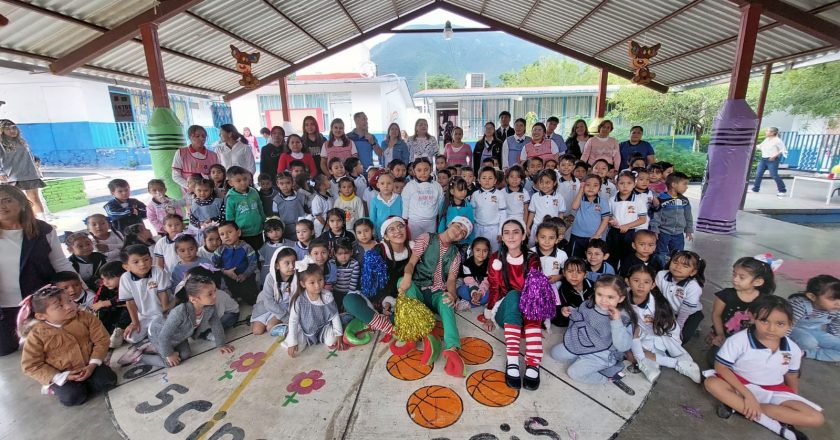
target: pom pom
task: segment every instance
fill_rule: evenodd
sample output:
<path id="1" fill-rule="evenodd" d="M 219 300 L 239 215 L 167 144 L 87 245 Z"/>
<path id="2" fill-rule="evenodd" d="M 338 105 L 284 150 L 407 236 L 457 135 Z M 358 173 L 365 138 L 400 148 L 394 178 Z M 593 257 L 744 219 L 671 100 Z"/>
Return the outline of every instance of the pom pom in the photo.
<path id="1" fill-rule="evenodd" d="M 384 289 L 388 282 L 388 272 L 386 263 L 379 252 L 374 249 L 372 249 L 365 252 L 362 265 L 366 269 L 362 272 L 360 288 L 362 295 L 372 299 L 380 290 Z"/>
<path id="2" fill-rule="evenodd" d="M 492 268 L 497 271 L 498 271 L 502 270 L 503 266 L 501 261 L 498 259 L 494 259 L 493 263 L 492 264 Z"/>
<path id="3" fill-rule="evenodd" d="M 399 339 L 403 341 L 416 341 L 431 333 L 435 323 L 435 319 L 433 314 L 424 303 L 416 299 L 408 297 L 404 294 L 400 294 L 396 301 L 395 316 L 394 335 Z"/>
<path id="4" fill-rule="evenodd" d="M 556 313 L 556 302 L 551 285 L 546 276 L 538 269 L 532 268 L 526 278 L 520 297 L 519 308 L 525 318 L 531 321 L 541 321 L 553 318 Z"/>

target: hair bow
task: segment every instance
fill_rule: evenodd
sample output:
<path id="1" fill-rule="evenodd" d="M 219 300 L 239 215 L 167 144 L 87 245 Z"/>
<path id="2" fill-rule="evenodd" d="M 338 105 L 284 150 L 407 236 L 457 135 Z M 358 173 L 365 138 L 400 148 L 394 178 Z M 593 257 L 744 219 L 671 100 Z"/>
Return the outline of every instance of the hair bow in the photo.
<path id="1" fill-rule="evenodd" d="M 781 265 L 783 264 L 783 260 L 775 258 L 772 253 L 768 252 L 755 256 L 754 258 L 767 264 L 768 264 L 773 272 L 776 272 Z"/>
<path id="2" fill-rule="evenodd" d="M 221 270 L 211 263 L 200 263 L 199 266 L 212 272 L 217 272 Z"/>
<path id="3" fill-rule="evenodd" d="M 312 257 L 308 255 L 306 255 L 302 260 L 298 261 L 295 262 L 295 268 L 296 272 L 302 272 L 306 270 L 311 264 L 316 264 L 316 263 Z"/>

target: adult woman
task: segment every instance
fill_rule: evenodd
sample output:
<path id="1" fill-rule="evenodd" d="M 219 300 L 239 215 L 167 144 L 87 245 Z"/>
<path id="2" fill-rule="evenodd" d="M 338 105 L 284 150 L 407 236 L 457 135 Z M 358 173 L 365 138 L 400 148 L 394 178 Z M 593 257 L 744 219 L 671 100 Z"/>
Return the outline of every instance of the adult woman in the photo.
<path id="1" fill-rule="evenodd" d="M 37 190 L 46 186 L 41 179 L 41 175 L 36 166 L 33 155 L 26 141 L 21 137 L 19 129 L 12 120 L 4 119 L 0 121 L 0 182 L 16 186 L 26 194 L 26 198 L 31 202 L 36 215 L 43 216 L 44 209 Z"/>
<path id="2" fill-rule="evenodd" d="M 246 141 L 245 143 L 250 146 L 253 150 L 255 160 L 260 157 L 260 153 L 259 146 L 256 136 L 253 135 L 249 127 L 243 127 L 243 131 L 242 134 Z"/>
<path id="3" fill-rule="evenodd" d="M 604 120 L 598 124 L 598 135 L 589 139 L 584 146 L 583 152 L 581 159 L 592 165 L 599 159 L 604 159 L 615 168 L 619 166 L 621 160 L 620 149 L 617 140 L 609 135 L 613 128 L 613 123 L 609 120 Z"/>
<path id="4" fill-rule="evenodd" d="M 630 131 L 630 137 L 628 141 L 624 141 L 619 145 L 621 158 L 621 164 L 617 169 L 620 171 L 629 167 L 630 158 L 634 155 L 640 155 L 644 158 L 647 166 L 656 162 L 655 156 L 655 152 L 651 144 L 646 141 L 642 140 L 643 132 L 643 127 L 639 126 L 633 126 Z"/>
<path id="5" fill-rule="evenodd" d="M 186 147 L 180 148 L 173 157 L 172 168 L 172 178 L 183 190 L 186 194 L 188 184 L 186 179 L 193 174 L 200 173 L 205 178 L 209 178 L 210 171 L 210 167 L 215 164 L 219 164 L 219 159 L 216 153 L 208 150 L 205 145 L 207 136 L 205 129 L 201 126 L 197 125 L 193 125 L 188 128 L 188 133 L 190 144 Z"/>
<path id="6" fill-rule="evenodd" d="M 436 138 L 430 135 L 428 131 L 428 124 L 427 120 L 421 118 L 416 121 L 414 131 L 414 135 L 410 137 L 407 143 L 409 148 L 410 156 L 409 160 L 412 161 L 419 157 L 425 157 L 434 163 L 435 157 L 439 151 L 439 146 Z"/>
<path id="7" fill-rule="evenodd" d="M 495 136 L 496 128 L 494 122 L 487 122 L 484 127 L 484 136 L 476 142 L 473 152 L 473 168 L 476 175 L 477 175 L 484 159 L 491 158 L 495 159 L 501 165 L 502 151 L 502 142 Z"/>
<path id="8" fill-rule="evenodd" d="M 573 123 L 570 135 L 566 140 L 566 144 L 568 148 L 568 153 L 574 155 L 579 159 L 582 155 L 582 146 L 586 144 L 590 137 L 588 130 L 588 126 L 585 120 L 579 119 Z"/>
<path id="9" fill-rule="evenodd" d="M 524 146 L 520 154 L 519 160 L 523 162 L 530 158 L 539 157 L 544 161 L 551 159 L 559 161 L 559 147 L 554 141 L 546 137 L 546 128 L 544 124 L 540 122 L 536 122 L 532 128 L 532 134 L 531 141 Z"/>
<path id="10" fill-rule="evenodd" d="M 384 221 L 380 229 L 384 240 L 365 253 L 362 280 L 362 289 L 367 289 L 371 291 L 363 291 L 366 296 L 349 294 L 344 297 L 343 304 L 345 309 L 356 318 L 366 323 L 375 330 L 379 330 L 386 334 L 391 332 L 397 288 L 397 282 L 403 275 L 411 253 L 407 245 L 407 234 L 406 223 L 401 217 L 391 216 Z M 384 273 L 378 273 L 374 268 L 384 264 Z"/>
<path id="11" fill-rule="evenodd" d="M 278 171 L 284 171 L 278 169 L 278 163 L 281 155 L 288 149 L 286 145 L 286 137 L 285 130 L 279 126 L 273 126 L 270 132 L 270 141 L 262 149 L 260 155 L 260 173 L 268 174 L 274 183 Z"/>
<path id="12" fill-rule="evenodd" d="M 305 117 L 303 121 L 303 133 L 302 137 L 304 150 L 302 151 L 311 153 L 315 164 L 320 166 L 321 160 L 321 153 L 322 147 L 326 140 L 320 131 L 317 120 L 311 115 Z M 322 171 L 319 166 L 317 172 L 319 175 Z"/>
<path id="13" fill-rule="evenodd" d="M 56 272 L 67 271 L 74 272 L 73 267 L 65 257 L 55 230 L 52 226 L 35 218 L 31 204 L 21 190 L 11 185 L 0 185 L 0 250 L 0 266 L 3 270 L 0 280 L 0 357 L 18 350 L 18 338 L 15 332 L 16 318 L 21 300 L 49 282 Z"/>
<path id="14" fill-rule="evenodd" d="M 766 138 L 757 146 L 761 154 L 761 159 L 757 166 L 755 179 L 752 191 L 759 192 L 761 183 L 765 170 L 769 170 L 771 175 L 777 186 L 777 197 L 784 197 L 786 192 L 786 188 L 784 183 L 778 174 L 779 163 L 787 151 L 783 141 L 778 136 L 778 128 L 774 127 L 768 127 L 765 132 Z"/>
<path id="15" fill-rule="evenodd" d="M 250 147 L 248 146 L 247 141 L 238 131 L 234 125 L 230 124 L 225 124 L 220 127 L 220 136 L 222 141 L 218 147 L 217 153 L 219 158 L 219 163 L 227 169 L 233 166 L 239 166 L 254 174 L 256 170 L 255 159 Z"/>
<path id="16" fill-rule="evenodd" d="M 399 125 L 396 123 L 391 123 L 388 128 L 383 144 L 384 149 L 383 153 L 384 161 L 383 166 L 386 166 L 396 159 L 401 160 L 403 163 L 408 164 L 410 160 L 410 155 L 408 147 L 401 137 L 401 131 Z"/>

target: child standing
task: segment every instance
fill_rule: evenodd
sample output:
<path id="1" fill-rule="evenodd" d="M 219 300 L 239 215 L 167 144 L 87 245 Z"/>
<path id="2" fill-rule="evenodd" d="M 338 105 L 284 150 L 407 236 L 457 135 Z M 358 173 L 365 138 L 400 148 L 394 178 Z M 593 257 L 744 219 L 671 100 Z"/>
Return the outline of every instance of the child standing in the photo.
<path id="1" fill-rule="evenodd" d="M 694 335 L 703 317 L 701 300 L 702 288 L 705 282 L 704 273 L 706 262 L 697 254 L 690 251 L 677 251 L 669 263 L 668 270 L 661 270 L 656 277 L 656 285 L 669 302 L 676 316 L 677 324 L 682 330 L 681 339 L 684 345 Z"/>
<path id="2" fill-rule="evenodd" d="M 200 241 L 202 233 L 206 233 L 206 229 L 212 226 L 216 226 L 224 220 L 225 214 L 224 197 L 218 197 L 213 189 L 213 185 L 211 181 L 206 179 L 201 179 L 195 186 L 189 213 L 190 231 L 192 231 Z"/>
<path id="3" fill-rule="evenodd" d="M 544 222 L 537 226 L 536 235 L 536 246 L 530 249 L 539 260 L 543 273 L 554 286 L 558 287 L 562 278 L 561 271 L 568 258 L 567 254 L 561 249 L 556 246 L 558 231 L 557 227 L 551 222 Z"/>
<path id="4" fill-rule="evenodd" d="M 283 152 L 279 157 L 278 166 L 276 171 L 278 174 L 291 168 L 291 163 L 296 160 L 301 161 L 307 169 L 310 177 L 314 177 L 321 171 L 316 166 L 313 155 L 309 151 L 305 151 L 301 137 L 296 134 L 289 134 L 287 141 L 289 152 Z"/>
<path id="5" fill-rule="evenodd" d="M 273 198 L 272 207 L 271 211 L 277 215 L 281 220 L 283 224 L 283 234 L 282 238 L 288 240 L 294 240 L 295 236 L 294 228 L 298 219 L 306 215 L 305 201 L 305 197 L 294 190 L 292 177 L 284 172 L 278 174 L 276 180 L 279 191 Z"/>
<path id="6" fill-rule="evenodd" d="M 264 226 L 265 242 L 258 252 L 260 264 L 260 271 L 258 281 L 258 285 L 262 285 L 271 268 L 270 261 L 276 250 L 287 245 L 284 235 L 284 222 L 275 217 L 271 217 L 266 220 Z"/>
<path id="7" fill-rule="evenodd" d="M 166 317 L 160 316 L 155 319 L 151 325 L 149 332 L 150 340 L 157 354 L 142 354 L 138 361 L 143 364 L 164 367 L 175 367 L 191 356 L 189 341 L 190 337 L 196 338 L 205 328 L 209 327 L 212 333 L 216 348 L 220 349 L 220 354 L 231 354 L 234 350 L 234 346 L 225 344 L 225 335 L 220 318 L 221 313 L 216 309 L 216 286 L 212 279 L 201 275 L 191 275 L 187 280 L 183 289 L 176 294 L 180 303 Z"/>
<path id="8" fill-rule="evenodd" d="M 91 393 L 109 390 L 116 385 L 117 378 L 114 372 L 103 363 L 107 354 L 109 342 L 108 334 L 100 321 L 88 312 L 80 311 L 63 290 L 53 286 L 45 286 L 25 299 L 19 316 L 25 317 L 18 324 L 18 333 L 25 339 L 21 361 L 21 367 L 25 374 L 35 379 L 45 387 L 49 387 L 64 406 L 74 406 L 83 404 Z"/>
<path id="9" fill-rule="evenodd" d="M 649 188 L 658 194 L 662 193 L 667 192 L 667 186 L 663 176 L 663 171 L 662 167 L 659 163 L 656 163 L 648 165 L 649 177 Z"/>
<path id="10" fill-rule="evenodd" d="M 354 244 L 352 240 L 344 238 L 336 241 L 335 246 L 335 255 L 334 259 L 336 267 L 336 279 L 332 289 L 335 298 L 336 304 L 343 304 L 343 298 L 349 292 L 359 290 L 360 264 L 353 256 Z"/>
<path id="11" fill-rule="evenodd" d="M 790 334 L 790 338 L 797 342 L 806 352 L 805 357 L 821 361 L 836 362 L 840 361 L 840 280 L 830 275 L 819 275 L 808 280 L 804 294 L 796 294 L 791 296 L 791 304 L 793 308 L 793 329 Z"/>
<path id="12" fill-rule="evenodd" d="M 636 172 L 636 181 L 635 192 L 637 196 L 643 199 L 647 208 L 646 211 L 648 214 L 645 223 L 638 227 L 637 230 L 647 230 L 649 227 L 650 216 L 652 216 L 653 211 L 658 205 L 658 199 L 655 193 L 650 188 L 650 174 L 646 168 L 636 168 L 631 171 Z"/>
<path id="13" fill-rule="evenodd" d="M 170 214 L 176 214 L 183 215 L 179 202 L 166 196 L 167 189 L 164 181 L 160 179 L 151 179 L 147 185 L 147 189 L 152 198 L 150 203 L 147 207 L 147 215 L 149 220 L 159 235 L 165 235 L 163 222 L 165 217 Z"/>
<path id="14" fill-rule="evenodd" d="M 225 284 L 235 299 L 253 305 L 256 298 L 257 287 L 254 274 L 257 270 L 257 254 L 251 246 L 240 238 L 242 233 L 236 222 L 226 221 L 219 226 L 219 233 L 222 243 L 215 252 L 212 261 L 216 268 L 221 269 L 224 278 Z"/>
<path id="15" fill-rule="evenodd" d="M 629 269 L 634 266 L 639 265 L 650 267 L 657 273 L 662 269 L 657 259 L 653 257 L 656 245 L 656 235 L 652 232 L 648 230 L 637 230 L 635 234 L 631 245 L 633 253 L 627 255 L 620 260 L 617 270 L 622 278 L 627 278 Z"/>
<path id="16" fill-rule="evenodd" d="M 65 239 L 65 244 L 71 254 L 68 259 L 76 272 L 90 289 L 95 291 L 98 278 L 98 273 L 101 267 L 106 263 L 107 259 L 105 255 L 94 251 L 93 243 L 89 236 L 84 232 L 77 232 L 69 235 Z"/>
<path id="17" fill-rule="evenodd" d="M 314 225 L 312 221 L 307 219 L 299 219 L 296 225 L 296 240 L 293 246 L 297 254 L 297 260 L 302 260 L 309 252 L 309 245 L 314 236 Z"/>
<path id="18" fill-rule="evenodd" d="M 557 312 L 554 318 L 552 318 L 552 324 L 561 327 L 567 327 L 569 324 L 569 318 L 562 313 L 562 309 L 566 307 L 577 308 L 586 301 L 590 299 L 594 293 L 593 283 L 586 278 L 586 263 L 583 259 L 576 257 L 568 258 L 562 268 L 563 279 L 558 291 L 560 299 L 560 305 L 557 306 Z"/>
<path id="19" fill-rule="evenodd" d="M 178 262 L 179 258 L 175 248 L 175 240 L 183 231 L 183 218 L 176 214 L 168 214 L 164 221 L 164 227 L 166 234 L 157 241 L 154 248 L 154 256 L 158 267 L 165 269 L 171 274 L 175 266 Z"/>
<path id="20" fill-rule="evenodd" d="M 793 440 L 808 438 L 793 426 L 819 427 L 825 422 L 821 407 L 797 394 L 799 387 L 799 372 L 803 351 L 785 334 L 792 328 L 793 316 L 792 306 L 784 299 L 770 294 L 759 298 L 751 304 L 750 311 L 754 318 L 754 322 L 749 329 L 740 331 L 726 340 L 717 355 L 714 370 L 705 371 L 705 389 L 722 403 L 717 412 L 721 417 L 729 417 L 734 410 L 786 439 Z"/>
<path id="21" fill-rule="evenodd" d="M 445 231 L 452 219 L 458 216 L 463 216 L 475 223 L 474 206 L 467 201 L 468 193 L 466 181 L 460 177 L 454 177 L 449 183 L 445 191 L 444 206 L 440 215 L 440 219 L 437 230 L 438 233 Z M 475 231 L 457 244 L 465 247 L 472 242 L 474 237 Z"/>
<path id="22" fill-rule="evenodd" d="M 749 327 L 752 319 L 748 312 L 750 304 L 760 296 L 772 294 L 775 290 L 774 276 L 771 268 L 768 264 L 751 257 L 742 257 L 733 264 L 732 281 L 733 287 L 724 289 L 715 293 L 715 297 L 712 314 L 713 328 L 707 339 L 711 346 L 707 353 L 707 361 L 713 366 L 715 357 L 724 340 L 736 333 Z"/>
<path id="23" fill-rule="evenodd" d="M 132 322 L 124 330 L 124 339 L 131 343 L 137 343 L 147 338 L 149 326 L 154 318 L 163 315 L 169 308 L 170 279 L 165 270 L 152 265 L 152 259 L 147 247 L 143 245 L 133 245 L 124 249 L 121 254 L 123 268 L 127 271 L 120 277 L 119 290 L 119 300 L 125 301 Z"/>
<path id="24" fill-rule="evenodd" d="M 676 251 L 684 250 L 684 237 L 689 241 L 693 241 L 693 218 L 689 200 L 683 195 L 687 188 L 689 180 L 685 174 L 677 172 L 670 175 L 666 181 L 668 191 L 658 195 L 659 204 L 650 222 L 650 230 L 658 235 L 656 253 L 663 267 L 669 256 Z"/>
<path id="25" fill-rule="evenodd" d="M 131 191 L 128 182 L 123 179 L 113 179 L 108 184 L 109 191 L 114 198 L 104 205 L 104 209 L 113 230 L 122 233 L 126 227 L 133 224 L 142 223 L 146 216 L 146 205 L 136 199 L 130 197 Z"/>
<path id="26" fill-rule="evenodd" d="M 299 290 L 294 293 L 290 301 L 291 306 L 289 324 L 289 330 L 286 338 L 281 345 L 286 348 L 289 356 L 293 358 L 309 346 L 321 343 L 325 344 L 330 350 L 337 348 L 342 350 L 344 346 L 342 339 L 342 324 L 336 303 L 331 292 L 325 289 L 325 283 L 322 269 L 310 259 L 305 259 L 295 264 L 299 281 Z"/>
<path id="27" fill-rule="evenodd" d="M 647 222 L 647 200 L 635 193 L 635 177 L 631 171 L 622 171 L 618 177 L 618 193 L 613 197 L 609 199 L 611 215 L 610 224 L 606 240 L 610 250 L 610 263 L 615 267 L 627 255 L 631 253 L 635 231 Z"/>
<path id="28" fill-rule="evenodd" d="M 330 190 L 331 185 L 330 180 L 326 175 L 320 175 L 315 178 L 315 186 L 316 192 L 311 204 L 311 213 L 314 219 L 314 227 L 313 232 L 315 236 L 320 236 L 326 228 L 327 217 L 326 215 L 329 210 L 333 208 L 334 199 Z"/>
<path id="29" fill-rule="evenodd" d="M 227 192 L 230 187 L 227 178 L 226 168 L 220 164 L 214 164 L 210 166 L 210 179 L 213 183 L 214 190 L 216 193 L 217 197 L 224 199 L 226 196 Z"/>
<path id="30" fill-rule="evenodd" d="M 562 314 L 569 319 L 569 328 L 565 333 L 563 343 L 554 346 L 551 350 L 551 357 L 560 362 L 570 363 L 567 373 L 572 379 L 583 383 L 602 384 L 610 381 L 629 394 L 632 390 L 621 381 L 623 366 L 624 353 L 631 348 L 634 331 L 637 326 L 637 319 L 627 296 L 628 288 L 621 279 L 613 275 L 606 275 L 594 283 L 594 297 L 588 300 L 578 308 L 566 307 L 562 308 Z"/>
<path id="31" fill-rule="evenodd" d="M 197 242 L 192 235 L 182 234 L 175 239 L 174 244 L 174 248 L 178 258 L 178 262 L 173 267 L 171 273 L 171 285 L 176 286 L 184 280 L 186 274 L 189 270 L 202 264 L 208 266 L 212 264 L 210 259 L 204 258 L 198 256 L 198 247 Z"/>
<path id="32" fill-rule="evenodd" d="M 535 240 L 537 227 L 547 219 L 545 218 L 558 217 L 562 219 L 566 212 L 565 202 L 562 196 L 557 193 L 557 177 L 554 171 L 548 170 L 544 170 L 539 173 L 536 178 L 536 188 L 539 190 L 531 198 L 528 208 L 529 212 L 527 226 L 531 232 L 529 242 L 534 244 Z"/>
<path id="33" fill-rule="evenodd" d="M 381 174 L 377 180 L 377 184 L 378 194 L 372 200 L 370 204 L 370 218 L 374 225 L 374 230 L 378 232 L 386 219 L 392 216 L 401 216 L 403 212 L 403 206 L 402 197 L 394 192 L 394 178 L 392 174 Z"/>
<path id="34" fill-rule="evenodd" d="M 509 218 L 502 226 L 502 241 L 499 252 L 491 256 L 488 272 L 489 288 L 489 296 L 484 315 L 484 326 L 487 331 L 493 331 L 496 324 L 504 329 L 507 358 L 505 380 L 508 387 L 518 389 L 522 387 L 529 390 L 537 390 L 540 384 L 539 367 L 543 355 L 541 322 L 525 319 L 520 310 L 520 297 L 530 268 L 539 266 L 538 260 L 530 260 L 525 233 L 525 228 L 521 221 Z M 519 352 L 523 333 L 525 340 L 525 358 L 526 368 L 524 379 L 520 377 Z"/>
<path id="35" fill-rule="evenodd" d="M 321 166 L 322 170 L 325 174 L 329 174 L 328 164 L 330 167 L 332 159 L 337 159 L 341 162 L 350 157 L 358 157 L 358 153 L 355 144 L 350 138 L 346 136 L 344 128 L 344 123 L 342 119 L 336 118 L 330 123 L 330 133 L 328 139 L 323 145 L 321 152 Z"/>
<path id="36" fill-rule="evenodd" d="M 455 127 L 452 131 L 452 143 L 447 143 L 444 147 L 444 153 L 447 164 L 454 165 L 471 166 L 472 151 L 469 145 L 463 142 L 463 129 L 460 127 Z"/>
<path id="37" fill-rule="evenodd" d="M 414 170 L 415 178 L 406 184 L 401 195 L 403 199 L 403 208 L 402 217 L 407 220 L 411 236 L 416 237 L 427 232 L 431 233 L 435 231 L 437 219 L 443 200 L 443 191 L 439 184 L 431 179 L 431 163 L 429 159 L 424 157 L 418 157 L 414 163 Z"/>
<path id="38" fill-rule="evenodd" d="M 580 180 L 574 175 L 576 157 L 570 154 L 568 154 L 561 157 L 558 166 L 560 176 L 558 182 L 558 187 L 557 192 L 563 199 L 567 208 L 570 208 L 575 196 L 577 193 L 581 184 Z"/>
<path id="39" fill-rule="evenodd" d="M 611 181 L 610 175 L 611 167 L 605 160 L 599 159 L 592 165 L 592 173 L 599 176 L 601 179 L 601 187 L 598 195 L 605 200 L 610 200 L 617 192 L 615 184 Z"/>
<path id="40" fill-rule="evenodd" d="M 350 157 L 344 161 L 344 168 L 346 171 L 348 179 L 349 178 L 353 181 L 355 188 L 355 193 L 360 199 L 364 200 L 367 198 L 368 186 L 368 182 L 363 173 L 363 167 L 359 158 L 355 157 Z"/>
<path id="41" fill-rule="evenodd" d="M 295 264 L 297 257 L 295 250 L 287 246 L 280 246 L 270 258 L 269 267 L 272 268 L 267 274 L 261 291 L 254 306 L 250 320 L 252 332 L 256 335 L 260 335 L 272 329 L 277 325 L 288 321 L 290 299 L 299 289 L 295 275 Z"/>
<path id="42" fill-rule="evenodd" d="M 523 188 L 524 171 L 520 165 L 515 165 L 506 171 L 506 179 L 507 186 L 503 192 L 506 201 L 507 213 L 508 218 L 514 218 L 522 220 L 527 225 L 527 218 L 526 214 L 531 198 L 531 194 Z"/>
<path id="43" fill-rule="evenodd" d="M 660 374 L 660 366 L 672 368 L 689 378 L 696 383 L 700 383 L 701 378 L 700 369 L 689 354 L 682 348 L 676 319 L 667 300 L 657 288 L 654 283 L 655 272 L 649 267 L 638 265 L 630 269 L 627 280 L 632 294 L 631 299 L 639 326 L 639 336 L 633 339 L 632 353 L 641 371 L 652 384 Z"/>
<path id="44" fill-rule="evenodd" d="M 101 214 L 92 214 L 86 218 L 84 222 L 86 225 L 94 244 L 94 248 L 105 255 L 108 261 L 120 260 L 120 251 L 124 245 L 124 235 L 120 232 L 112 231 L 108 222 L 107 217 Z"/>
<path id="45" fill-rule="evenodd" d="M 496 190 L 496 171 L 494 168 L 485 166 L 480 170 L 479 177 L 479 182 L 480 188 L 471 195 L 471 202 L 475 215 L 475 227 L 474 234 L 478 237 L 484 237 L 491 241 L 491 252 L 496 252 L 499 248 L 499 239 L 500 226 L 507 217 L 507 213 L 506 198 L 502 191 Z"/>
<path id="46" fill-rule="evenodd" d="M 470 253 L 461 266 L 459 277 L 460 284 L 457 289 L 458 296 L 463 301 L 467 301 L 470 307 L 475 307 L 486 304 L 488 300 L 489 290 L 489 282 L 487 279 L 487 274 L 490 251 L 490 241 L 484 237 L 476 237 L 473 241 L 471 246 Z"/>
<path id="47" fill-rule="evenodd" d="M 599 195 L 601 183 L 601 177 L 590 173 L 584 178 L 581 186 L 572 203 L 571 209 L 574 213 L 574 221 L 572 225 L 567 253 L 571 256 L 584 257 L 589 240 L 593 238 L 601 238 L 607 227 L 610 216 L 609 204 L 607 200 L 602 199 Z"/>
<path id="48" fill-rule="evenodd" d="M 598 238 L 595 238 L 590 240 L 586 247 L 587 273 L 587 278 L 594 283 L 603 275 L 614 275 L 616 270 L 606 261 L 610 258 L 609 248 L 606 242 Z"/>
<path id="49" fill-rule="evenodd" d="M 361 199 L 357 196 L 356 187 L 352 179 L 348 177 L 342 177 L 339 183 L 339 195 L 334 204 L 334 208 L 342 210 L 344 213 L 345 228 L 349 231 L 356 220 L 365 217 L 365 206 Z"/>
<path id="50" fill-rule="evenodd" d="M 262 226 L 265 219 L 261 201 L 257 191 L 250 186 L 251 175 L 246 169 L 233 165 L 227 172 L 231 188 L 228 193 L 225 202 L 225 220 L 235 222 L 237 226 L 237 230 L 241 232 L 241 239 L 250 245 L 251 249 L 259 249 L 262 245 Z"/>
<path id="51" fill-rule="evenodd" d="M 257 177 L 258 187 L 258 191 L 263 207 L 263 211 L 266 216 L 271 216 L 276 214 L 278 212 L 273 208 L 274 198 L 278 195 L 278 191 L 275 187 L 270 174 L 262 173 Z"/>

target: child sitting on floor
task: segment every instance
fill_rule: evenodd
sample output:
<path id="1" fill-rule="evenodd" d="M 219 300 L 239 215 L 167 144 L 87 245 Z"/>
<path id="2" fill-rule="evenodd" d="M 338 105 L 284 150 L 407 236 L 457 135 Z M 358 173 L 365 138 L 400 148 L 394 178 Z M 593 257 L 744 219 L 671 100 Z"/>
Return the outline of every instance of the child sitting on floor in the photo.
<path id="1" fill-rule="evenodd" d="M 93 303 L 91 307 L 103 324 L 111 336 L 109 348 L 119 348 L 124 342 L 123 334 L 125 329 L 131 322 L 131 318 L 126 307 L 125 301 L 119 300 L 119 285 L 121 276 L 126 272 L 121 263 L 115 261 L 106 263 L 99 271 L 100 285 L 95 294 Z"/>
<path id="2" fill-rule="evenodd" d="M 224 221 L 219 228 L 219 232 L 222 244 L 215 252 L 212 261 L 216 268 L 221 270 L 226 285 L 235 299 L 253 305 L 255 301 L 258 290 L 255 279 L 255 273 L 257 269 L 257 254 L 251 246 L 240 238 L 241 232 L 238 225 L 232 221 Z"/>
<path id="3" fill-rule="evenodd" d="M 112 231 L 107 219 L 103 214 L 92 214 L 85 219 L 84 222 L 93 241 L 95 250 L 106 255 L 108 261 L 120 260 L 120 252 L 124 245 L 124 235 L 120 232 Z"/>
<path id="4" fill-rule="evenodd" d="M 299 289 L 296 276 L 295 265 L 297 254 L 293 248 L 286 246 L 280 246 L 271 257 L 269 267 L 274 269 L 269 271 L 265 279 L 262 290 L 259 294 L 253 309 L 250 322 L 253 334 L 260 335 L 271 330 L 276 326 L 284 322 L 288 322 L 289 304 L 291 298 Z"/>
<path id="5" fill-rule="evenodd" d="M 25 298 L 19 315 L 18 332 L 25 339 L 21 361 L 21 367 L 25 374 L 33 378 L 53 392 L 64 406 L 82 405 L 93 392 L 107 391 L 116 385 L 117 377 L 109 367 L 103 364 L 108 351 L 109 340 L 107 332 L 101 322 L 89 312 L 79 310 L 64 290 L 54 286 L 46 286 Z"/>
<path id="6" fill-rule="evenodd" d="M 185 278 L 185 274 L 191 269 L 197 266 L 202 265 L 210 266 L 212 264 L 211 260 L 198 256 L 198 245 L 194 236 L 186 234 L 182 234 L 175 239 L 174 245 L 178 261 L 172 269 L 171 276 L 171 285 L 176 286 Z"/>
<path id="7" fill-rule="evenodd" d="M 457 292 L 460 299 L 459 304 L 463 301 L 468 303 L 468 307 L 461 306 L 462 309 L 481 306 L 487 303 L 489 290 L 489 282 L 487 278 L 488 265 L 490 253 L 490 241 L 484 237 L 476 237 L 471 244 L 470 252 L 468 256 L 460 267 L 459 280 Z"/>
<path id="8" fill-rule="evenodd" d="M 323 270 L 310 257 L 303 260 L 295 264 L 299 285 L 299 289 L 290 299 L 291 308 L 290 313 L 288 335 L 281 345 L 286 348 L 289 356 L 294 358 L 309 346 L 322 343 L 330 349 L 344 349 L 342 338 L 343 330 L 338 308 L 330 291 L 324 289 L 324 283 Z"/>
<path id="9" fill-rule="evenodd" d="M 148 334 L 148 326 L 155 317 L 162 315 L 169 309 L 170 300 L 169 296 L 170 288 L 170 279 L 165 270 L 152 265 L 152 260 L 148 248 L 143 245 L 133 245 L 124 249 L 121 254 L 123 267 L 127 271 L 120 277 L 119 290 L 119 299 L 125 302 L 132 321 L 124 330 L 124 338 L 131 343 L 136 343 L 145 339 Z"/>
<path id="10" fill-rule="evenodd" d="M 840 280 L 830 275 L 819 275 L 808 280 L 804 294 L 796 294 L 789 297 L 793 308 L 793 329 L 790 334 L 791 338 L 804 349 L 808 358 L 821 361 L 836 362 L 840 361 Z"/>
<path id="11" fill-rule="evenodd" d="M 68 293 L 70 300 L 77 304 L 80 309 L 90 311 L 95 297 L 94 293 L 88 289 L 82 282 L 77 273 L 70 271 L 62 271 L 54 274 L 51 278 L 50 282 L 57 287 L 64 289 Z"/>
<path id="12" fill-rule="evenodd" d="M 94 251 L 94 247 L 92 241 L 86 232 L 77 232 L 69 235 L 65 239 L 65 244 L 71 254 L 68 259 L 75 270 L 85 283 L 90 290 L 96 289 L 97 274 L 100 268 L 106 263 L 107 259 L 105 255 Z"/>

